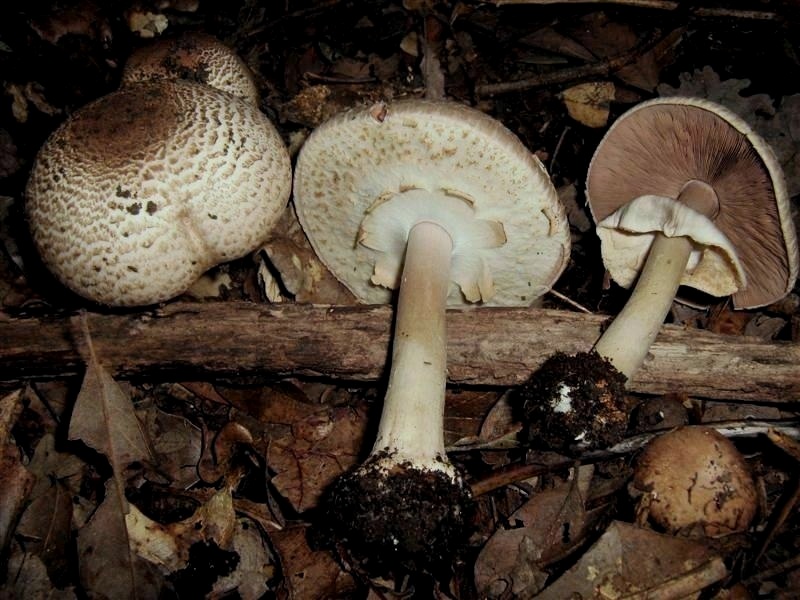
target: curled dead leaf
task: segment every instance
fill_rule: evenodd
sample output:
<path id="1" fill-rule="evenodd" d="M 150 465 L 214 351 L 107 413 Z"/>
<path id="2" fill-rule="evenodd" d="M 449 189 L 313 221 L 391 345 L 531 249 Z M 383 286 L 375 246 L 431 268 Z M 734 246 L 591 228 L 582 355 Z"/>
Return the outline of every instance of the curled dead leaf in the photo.
<path id="1" fill-rule="evenodd" d="M 335 478 L 355 464 L 359 456 L 367 423 L 365 405 L 359 405 L 355 407 L 325 408 L 295 423 L 292 428 L 292 434 L 275 440 L 270 445 L 267 457 L 268 466 L 275 472 L 271 483 L 278 492 L 287 499 L 298 512 L 303 512 L 315 506 L 324 490 Z"/>
<path id="2" fill-rule="evenodd" d="M 615 85 L 610 82 L 595 82 L 575 85 L 565 90 L 561 94 L 570 117 L 582 124 L 594 128 L 606 127 L 610 111 L 610 103 L 615 99 Z"/>

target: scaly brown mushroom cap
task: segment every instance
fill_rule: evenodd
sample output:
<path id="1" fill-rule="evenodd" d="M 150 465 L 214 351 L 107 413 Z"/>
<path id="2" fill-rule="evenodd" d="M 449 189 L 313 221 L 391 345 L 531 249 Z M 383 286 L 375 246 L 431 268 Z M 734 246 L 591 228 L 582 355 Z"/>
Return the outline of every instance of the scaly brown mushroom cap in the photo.
<path id="1" fill-rule="evenodd" d="M 137 82 L 164 79 L 176 80 L 181 79 L 209 85 L 237 97 L 242 98 L 257 106 L 259 101 L 259 93 L 252 73 L 242 59 L 230 48 L 212 36 L 197 32 L 188 32 L 176 37 L 166 37 L 146 45 L 132 53 L 126 62 L 122 76 L 122 85 Z"/>
<path id="2" fill-rule="evenodd" d="M 49 138 L 39 152 L 26 189 L 26 210 L 34 241 L 46 265 L 69 288 L 92 301 L 110 305 L 146 305 L 174 297 L 189 287 L 204 271 L 217 264 L 243 256 L 261 245 L 289 199 L 292 169 L 285 146 L 275 128 L 253 105 L 207 86 L 181 81 L 131 84 L 78 110 Z"/>
<path id="3" fill-rule="evenodd" d="M 731 294 L 737 308 L 761 307 L 782 297 L 792 289 L 798 273 L 798 248 L 782 172 L 770 148 L 740 117 L 718 105 L 700 99 L 675 97 L 644 102 L 625 113 L 610 129 L 596 151 L 587 176 L 587 197 L 603 243 L 603 258 L 614 280 L 627 288 L 635 280 L 656 230 L 665 230 L 666 235 L 692 237 L 694 248 L 682 283 L 717 296 Z M 680 207 L 671 207 L 665 200 L 680 198 Z M 620 207 L 642 198 L 638 206 Z"/>

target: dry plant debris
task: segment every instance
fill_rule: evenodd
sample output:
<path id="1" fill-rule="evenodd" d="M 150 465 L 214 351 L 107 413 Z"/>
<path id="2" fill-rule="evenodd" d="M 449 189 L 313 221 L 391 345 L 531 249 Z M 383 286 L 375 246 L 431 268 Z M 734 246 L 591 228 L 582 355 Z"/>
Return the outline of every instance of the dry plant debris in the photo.
<path id="1" fill-rule="evenodd" d="M 671 306 L 669 322 L 625 402 L 637 408 L 622 443 L 570 456 L 521 444 L 522 419 L 508 392 L 544 359 L 529 345 L 563 344 L 565 353 L 588 348 L 629 296 L 605 275 L 584 192 L 589 161 L 604 133 L 624 111 L 653 96 L 695 96 L 717 102 L 743 117 L 772 145 L 785 172 L 795 223 L 800 223 L 800 46 L 796 35 L 800 14 L 792 4 L 770 0 L 725 6 L 707 1 L 691 7 L 663 0 L 565 1 L 308 0 L 220 3 L 203 0 L 76 0 L 10 4 L 0 9 L 0 365 L 0 448 L 0 598 L 438 598 L 442 599 L 513 598 L 796 598 L 800 593 L 800 479 L 800 385 L 782 360 L 796 355 L 800 342 L 800 288 L 770 306 L 742 311 L 706 297 Z M 23 216 L 23 192 L 36 152 L 50 133 L 81 106 L 117 88 L 126 58 L 150 39 L 186 31 L 208 32 L 233 47 L 254 73 L 264 111 L 294 156 L 314 128 L 346 108 L 411 97 L 445 98 L 471 105 L 503 122 L 545 164 L 567 210 L 573 249 L 566 270 L 535 314 L 547 331 L 521 341 L 516 313 L 506 315 L 504 336 L 492 335 L 486 312 L 451 316 L 483 333 L 480 340 L 463 335 L 451 349 L 444 427 L 449 458 L 464 471 L 475 498 L 468 547 L 442 578 L 369 579 L 317 544 L 318 501 L 332 479 L 366 457 L 381 412 L 391 310 L 360 307 L 314 253 L 290 206 L 262 249 L 212 270 L 187 294 L 152 311 L 112 311 L 88 304 L 55 283 L 35 255 Z M 675 426 L 711 426 L 727 436 L 745 459 L 759 503 L 751 524 L 742 531 L 713 536 L 695 526 L 671 535 L 649 520 L 640 495 L 632 494 L 633 466 L 647 444 Z M 688 347 L 704 359 L 669 377 L 659 364 Z M 710 375 L 720 363 L 740 365 L 735 386 Z M 288 341 L 254 335 L 263 321 Z M 765 347 L 770 355 L 745 353 Z"/>

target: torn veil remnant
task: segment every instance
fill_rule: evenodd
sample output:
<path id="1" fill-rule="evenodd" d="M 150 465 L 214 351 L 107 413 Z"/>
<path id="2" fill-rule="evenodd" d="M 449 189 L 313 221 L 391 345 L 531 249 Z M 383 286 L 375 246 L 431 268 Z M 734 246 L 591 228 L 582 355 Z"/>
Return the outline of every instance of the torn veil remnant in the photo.
<path id="1" fill-rule="evenodd" d="M 120 306 L 145 305 L 165 301 L 185 291 L 203 272 L 218 264 L 240 257 L 261 246 L 285 207 L 291 191 L 291 165 L 286 148 L 277 130 L 253 103 L 204 84 L 180 80 L 159 79 L 127 82 L 122 87 L 76 111 L 54 132 L 39 151 L 26 190 L 26 211 L 34 242 L 46 265 L 62 283 L 78 294 L 100 304 Z"/>
<path id="2" fill-rule="evenodd" d="M 731 295 L 736 308 L 760 307 L 780 299 L 792 289 L 798 272 L 798 248 L 782 172 L 770 148 L 742 119 L 721 106 L 700 99 L 673 97 L 644 102 L 625 113 L 611 127 L 596 150 L 587 174 L 587 197 L 601 241 L 604 262 L 613 279 L 625 287 L 636 284 L 628 302 L 594 346 L 594 350 L 607 365 L 600 375 L 583 377 L 584 394 L 603 395 L 611 382 L 632 377 L 642 364 L 682 284 L 715 296 Z M 551 408 L 564 405 L 564 399 L 555 397 L 560 385 L 547 362 L 519 392 L 532 423 L 564 423 L 564 417 Z M 580 417 L 570 416 L 570 422 L 596 425 L 599 418 L 608 421 L 608 435 L 586 437 L 585 427 L 565 427 L 560 446 L 582 449 L 605 445 L 624 434 L 627 413 L 622 396 L 610 403 L 611 412 L 590 410 Z M 577 377 L 586 361 L 585 354 L 571 357 Z"/>
<path id="3" fill-rule="evenodd" d="M 569 232 L 564 210 L 542 165 L 509 130 L 485 114 L 455 103 L 411 100 L 350 111 L 335 117 L 313 132 L 299 153 L 295 175 L 294 200 L 298 217 L 320 259 L 363 303 L 389 302 L 394 288 L 399 289 L 390 374 L 377 439 L 367 461 L 332 485 L 323 511 L 331 533 L 371 572 L 437 571 L 447 567 L 455 550 L 465 539 L 465 509 L 469 496 L 464 481 L 444 452 L 443 420 L 446 378 L 445 307 L 470 303 L 528 306 L 552 285 L 566 264 L 569 252 Z"/>

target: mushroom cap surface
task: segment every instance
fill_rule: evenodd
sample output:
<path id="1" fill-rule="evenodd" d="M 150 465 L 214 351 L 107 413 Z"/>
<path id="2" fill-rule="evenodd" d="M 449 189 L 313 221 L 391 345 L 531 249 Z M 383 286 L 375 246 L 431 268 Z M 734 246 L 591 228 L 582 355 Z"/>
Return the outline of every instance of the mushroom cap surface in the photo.
<path id="1" fill-rule="evenodd" d="M 406 100 L 351 110 L 333 117 L 314 131 L 301 149 L 295 171 L 294 201 L 297 215 L 318 256 L 341 282 L 364 303 L 385 303 L 391 300 L 391 290 L 370 282 L 378 260 L 375 250 L 360 244 L 362 219 L 392 203 L 391 212 L 407 220 L 396 240 L 388 243 L 392 257 L 381 278 L 398 284 L 408 230 L 419 221 L 433 221 L 447 229 L 454 241 L 452 268 L 453 281 L 459 281 L 458 274 L 480 262 L 493 280 L 493 295 L 484 301 L 488 305 L 527 306 L 551 287 L 567 263 L 570 243 L 567 218 L 544 167 L 506 127 L 486 114 L 454 102 Z M 459 239 L 458 232 L 437 209 L 451 200 L 473 215 L 467 218 L 495 225 L 504 242 L 477 249 Z M 474 294 L 451 282 L 447 304 L 458 305 Z"/>
<path id="2" fill-rule="evenodd" d="M 701 99 L 674 97 L 645 101 L 623 114 L 609 129 L 594 154 L 587 177 L 587 198 L 601 238 L 604 262 L 613 279 L 625 287 L 633 285 L 657 230 L 669 236 L 690 236 L 696 245 L 681 283 L 718 296 L 731 295 L 737 309 L 762 306 L 779 299 L 791 290 L 798 273 L 798 246 L 782 171 L 770 147 L 739 117 L 723 107 Z M 675 201 L 690 181 L 709 185 L 716 197 L 712 202 L 701 198 L 698 207 Z"/>
<path id="3" fill-rule="evenodd" d="M 209 85 L 237 97 L 245 99 L 257 106 L 259 102 L 259 93 L 252 72 L 241 58 L 229 47 L 211 35 L 198 32 L 187 32 L 178 36 L 166 37 L 150 43 L 134 51 L 125 63 L 121 82 L 123 86 L 130 83 L 163 79 L 181 79 Z"/>
<path id="4" fill-rule="evenodd" d="M 634 475 L 634 487 L 651 495 L 649 518 L 672 534 L 698 524 L 707 535 L 717 535 L 740 531 L 747 528 L 755 515 L 758 503 L 756 488 L 746 461 L 732 442 L 714 429 L 706 426 L 683 426 L 654 438 L 645 448 L 637 460 Z"/>
<path id="5" fill-rule="evenodd" d="M 37 155 L 26 190 L 26 211 L 33 239 L 47 267 L 69 288 L 92 301 L 109 305 L 143 305 L 164 301 L 185 291 L 207 268 L 242 256 L 262 245 L 288 201 L 291 187 L 291 165 L 284 143 L 268 119 L 251 104 L 204 85 L 181 81 L 161 81 L 133 84 L 94 101 L 74 113 L 47 140 Z"/>

